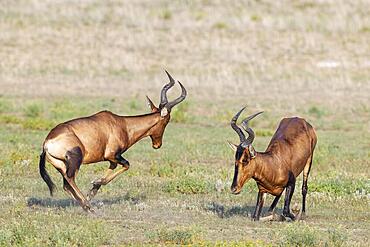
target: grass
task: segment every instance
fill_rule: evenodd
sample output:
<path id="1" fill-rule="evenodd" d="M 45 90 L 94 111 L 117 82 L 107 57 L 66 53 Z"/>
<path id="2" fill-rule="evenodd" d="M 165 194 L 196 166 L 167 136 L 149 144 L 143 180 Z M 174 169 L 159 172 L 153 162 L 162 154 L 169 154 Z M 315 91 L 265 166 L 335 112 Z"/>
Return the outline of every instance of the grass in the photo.
<path id="1" fill-rule="evenodd" d="M 56 4 L 39 0 L 25 5 L 23 1 L 0 2 L 0 27 L 2 31 L 0 50 L 0 215 L 0 246 L 140 246 L 144 245 L 243 246 L 368 246 L 370 232 L 369 209 L 370 196 L 369 159 L 370 134 L 368 121 L 370 117 L 369 29 L 368 2 L 330 1 L 296 1 L 289 5 L 276 1 L 103 1 L 79 2 L 61 1 Z M 132 146 L 123 156 L 131 163 L 130 169 L 101 190 L 92 202 L 97 214 L 89 216 L 63 192 L 61 175 L 48 164 L 47 168 L 58 189 L 52 199 L 38 172 L 38 158 L 44 138 L 56 124 L 78 117 L 87 116 L 106 109 L 121 115 L 143 114 L 150 112 L 145 103 L 146 94 L 158 105 L 161 87 L 168 80 L 163 69 L 168 70 L 176 80 L 180 80 L 188 91 L 188 99 L 172 109 L 170 122 L 165 132 L 162 149 L 152 150 L 149 137 Z M 231 117 L 246 104 L 247 108 L 243 116 L 264 110 L 251 124 L 256 134 L 254 145 L 257 152 L 265 149 L 280 120 L 288 116 L 299 116 L 308 120 L 316 129 L 318 141 L 308 185 L 307 218 L 304 222 L 251 222 L 250 217 L 253 212 L 257 193 L 257 185 L 252 181 L 247 182 L 238 197 L 229 192 L 233 176 L 233 155 L 225 140 L 237 143 L 239 139 L 229 125 Z M 102 176 L 108 166 L 107 161 L 98 164 L 82 166 L 76 183 L 85 194 L 90 188 L 90 181 Z M 292 203 L 301 206 L 301 176 L 297 181 Z M 178 85 L 168 91 L 169 101 L 181 95 L 180 89 Z M 273 198 L 268 195 L 263 210 L 264 214 Z M 283 200 L 278 203 L 278 213 L 283 205 Z"/>

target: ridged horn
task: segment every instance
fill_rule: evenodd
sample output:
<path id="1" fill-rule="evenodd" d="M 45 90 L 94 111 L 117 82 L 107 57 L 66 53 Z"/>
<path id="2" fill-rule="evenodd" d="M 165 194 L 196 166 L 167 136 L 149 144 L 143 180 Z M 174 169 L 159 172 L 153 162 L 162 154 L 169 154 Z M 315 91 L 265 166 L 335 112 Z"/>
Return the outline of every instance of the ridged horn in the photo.
<path id="1" fill-rule="evenodd" d="M 255 136 L 254 131 L 248 126 L 248 122 L 258 115 L 264 112 L 262 111 L 257 113 L 256 113 L 246 118 L 242 121 L 241 125 L 246 132 L 248 133 L 248 137 L 245 142 L 245 145 L 249 145 L 253 143 Z"/>
<path id="2" fill-rule="evenodd" d="M 237 121 L 239 117 L 242 112 L 246 107 L 243 107 L 232 119 L 230 123 L 231 126 L 235 131 L 238 135 L 240 139 L 241 144 L 242 143 L 246 141 L 245 135 L 244 134 L 241 129 L 237 126 L 236 121 Z"/>
<path id="3" fill-rule="evenodd" d="M 169 78 L 170 82 L 163 87 L 161 91 L 160 102 L 159 107 L 160 109 L 164 107 L 168 102 L 167 96 L 167 92 L 170 88 L 174 86 L 175 82 L 175 81 L 169 73 L 165 70 L 166 73 Z"/>

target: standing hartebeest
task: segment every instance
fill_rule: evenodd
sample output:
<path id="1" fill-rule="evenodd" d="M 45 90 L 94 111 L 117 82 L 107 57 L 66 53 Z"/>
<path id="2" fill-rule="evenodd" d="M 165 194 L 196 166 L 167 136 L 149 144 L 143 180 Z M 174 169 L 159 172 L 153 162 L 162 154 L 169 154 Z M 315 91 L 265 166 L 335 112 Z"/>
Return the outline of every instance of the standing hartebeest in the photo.
<path id="1" fill-rule="evenodd" d="M 74 119 L 58 125 L 50 131 L 43 144 L 43 149 L 40 159 L 39 167 L 41 176 L 48 186 L 51 196 L 55 186 L 52 181 L 45 168 L 45 158 L 62 174 L 64 183 L 63 189 L 72 197 L 79 202 L 83 209 L 87 211 L 93 211 L 89 202 L 96 194 L 101 186 L 107 184 L 118 175 L 129 169 L 129 162 L 121 156 L 125 151 L 142 138 L 150 136 L 152 141 L 152 147 L 156 149 L 160 148 L 162 144 L 162 139 L 165 128 L 169 121 L 171 109 L 185 99 L 187 93 L 182 84 L 178 81 L 182 91 L 181 96 L 169 103 L 166 95 L 168 90 L 175 85 L 175 81 L 166 70 L 170 82 L 161 89 L 160 103 L 157 108 L 147 95 L 148 104 L 151 108 L 152 113 L 136 116 L 120 116 L 108 111 L 102 111 L 91 116 Z M 110 161 L 110 167 L 103 177 L 92 182 L 93 186 L 86 199 L 77 186 L 75 180 L 81 164 L 85 164 L 96 163 L 102 161 Z M 118 165 L 123 166 L 114 172 Z"/>
<path id="2" fill-rule="evenodd" d="M 231 120 L 231 126 L 236 132 L 240 139 L 240 144 L 236 145 L 229 142 L 231 148 L 236 152 L 235 159 L 235 172 L 231 188 L 232 194 L 239 194 L 245 182 L 252 178 L 256 181 L 259 190 L 257 198 L 257 203 L 252 218 L 258 221 L 264 201 L 264 193 L 274 194 L 275 198 L 268 211 L 272 214 L 285 188 L 286 192 L 283 214 L 284 217 L 289 217 L 294 221 L 295 217 L 290 210 L 290 203 L 295 187 L 296 177 L 303 171 L 302 198 L 302 207 L 299 218 L 304 217 L 307 191 L 307 180 L 311 168 L 314 149 L 317 141 L 317 137 L 313 128 L 310 124 L 303 119 L 295 117 L 291 118 L 284 118 L 280 123 L 265 152 L 256 152 L 252 145 L 255 136 L 253 130 L 248 126 L 248 122 L 262 112 L 259 112 L 248 117 L 242 121 L 242 127 L 249 134 L 247 139 L 241 129 L 235 124 L 244 107 Z"/>

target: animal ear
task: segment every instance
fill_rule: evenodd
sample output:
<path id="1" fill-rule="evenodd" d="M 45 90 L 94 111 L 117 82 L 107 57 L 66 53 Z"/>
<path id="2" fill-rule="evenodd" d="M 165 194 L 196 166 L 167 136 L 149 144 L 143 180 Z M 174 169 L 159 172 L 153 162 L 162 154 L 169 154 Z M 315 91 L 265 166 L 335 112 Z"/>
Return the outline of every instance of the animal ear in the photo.
<path id="1" fill-rule="evenodd" d="M 169 113 L 167 108 L 165 107 L 164 106 L 161 110 L 161 117 L 165 117 L 165 116 L 169 114 L 167 113 Z"/>
<path id="2" fill-rule="evenodd" d="M 234 144 L 229 141 L 227 141 L 228 144 L 231 149 L 232 149 L 235 153 L 237 149 L 237 145 Z"/>
<path id="3" fill-rule="evenodd" d="M 256 157 L 255 155 L 255 151 L 252 145 L 249 145 L 248 150 L 249 148 L 249 152 L 250 154 L 252 159 Z"/>
<path id="4" fill-rule="evenodd" d="M 152 112 L 157 112 L 158 110 L 158 109 L 154 104 L 151 99 L 147 96 L 146 95 L 147 101 L 147 103 L 150 108 Z"/>

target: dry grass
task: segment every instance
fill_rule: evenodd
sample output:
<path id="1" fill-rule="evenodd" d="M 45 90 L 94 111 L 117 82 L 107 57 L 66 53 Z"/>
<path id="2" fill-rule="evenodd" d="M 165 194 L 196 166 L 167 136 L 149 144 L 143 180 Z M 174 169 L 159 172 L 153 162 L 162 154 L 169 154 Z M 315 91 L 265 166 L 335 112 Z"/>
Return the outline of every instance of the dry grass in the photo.
<path id="1" fill-rule="evenodd" d="M 368 105 L 370 89 L 370 48 L 368 44 L 370 37 L 370 18 L 366 11 L 370 6 L 370 1 L 358 1 L 354 3 L 347 1 L 242 1 L 226 3 L 222 1 L 145 1 L 84 1 L 73 4 L 67 1 L 3 1 L 0 5 L 0 57 L 5 58 L 0 62 L 2 94 L 31 96 L 78 95 L 98 95 L 127 97 L 137 94 L 141 96 L 151 91 L 156 92 L 165 79 L 162 71 L 165 67 L 188 86 L 191 98 L 244 99 L 250 101 L 285 103 L 299 105 L 309 102 L 317 102 L 346 107 L 349 101 Z"/>

